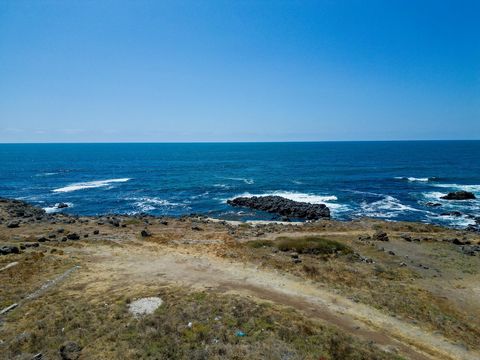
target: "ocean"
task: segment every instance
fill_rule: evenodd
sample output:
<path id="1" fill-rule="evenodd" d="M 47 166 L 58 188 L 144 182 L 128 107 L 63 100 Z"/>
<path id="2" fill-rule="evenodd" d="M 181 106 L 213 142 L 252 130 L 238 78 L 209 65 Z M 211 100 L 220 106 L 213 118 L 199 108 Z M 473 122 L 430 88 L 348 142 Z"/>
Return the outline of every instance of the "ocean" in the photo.
<path id="1" fill-rule="evenodd" d="M 19 199 L 41 206 L 48 212 L 60 211 L 71 214 L 92 215 L 111 213 L 133 214 L 144 213 L 175 216 L 197 213 L 219 218 L 240 220 L 259 219 L 272 220 L 274 215 L 229 206 L 225 201 L 236 196 L 276 194 L 293 200 L 326 204 L 331 210 L 333 219 L 348 220 L 366 216 L 394 221 L 402 220 L 427 222 L 456 227 L 464 227 L 475 222 L 471 217 L 480 215 L 480 141 L 398 141 L 394 142 L 217 143 L 146 143 L 98 144 L 0 144 L 0 196 Z M 454 190 L 467 190 L 476 194 L 478 200 L 462 201 L 440 200 L 442 195 Z M 69 208 L 57 209 L 56 203 L 68 203 Z M 460 216 L 444 215 L 453 211 L 462 212 Z M 441 203 L 438 207 L 426 206 L 428 202 Z"/>

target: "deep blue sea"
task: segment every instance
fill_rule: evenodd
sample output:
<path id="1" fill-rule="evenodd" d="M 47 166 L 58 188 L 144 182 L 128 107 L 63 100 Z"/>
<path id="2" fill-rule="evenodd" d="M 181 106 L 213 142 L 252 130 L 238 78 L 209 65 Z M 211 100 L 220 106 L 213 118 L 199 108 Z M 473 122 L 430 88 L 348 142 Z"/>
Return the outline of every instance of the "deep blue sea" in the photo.
<path id="1" fill-rule="evenodd" d="M 439 215 L 456 209 L 467 215 L 480 215 L 480 200 L 464 201 L 442 201 L 439 197 L 450 191 L 463 189 L 474 192 L 480 199 L 480 141 L 413 141 L 409 142 L 329 142 L 307 143 L 222 143 L 168 144 L 147 143 L 139 144 L 0 144 L 0 196 L 21 199 L 45 208 L 48 212 L 63 211 L 68 213 L 89 215 L 111 213 L 135 214 L 143 212 L 160 215 L 178 215 L 196 213 L 227 219 L 272 219 L 272 215 L 231 207 L 225 201 L 239 195 L 277 194 L 295 200 L 316 203 L 327 203 L 336 219 L 350 219 L 365 216 L 393 220 L 405 220 L 438 223 L 451 226 L 464 226 L 474 222 L 466 216 L 457 217 Z M 54 205 L 61 202 L 69 203 L 69 208 L 58 210 Z M 439 202 L 443 206 L 436 208 L 425 206 L 426 202 Z"/>

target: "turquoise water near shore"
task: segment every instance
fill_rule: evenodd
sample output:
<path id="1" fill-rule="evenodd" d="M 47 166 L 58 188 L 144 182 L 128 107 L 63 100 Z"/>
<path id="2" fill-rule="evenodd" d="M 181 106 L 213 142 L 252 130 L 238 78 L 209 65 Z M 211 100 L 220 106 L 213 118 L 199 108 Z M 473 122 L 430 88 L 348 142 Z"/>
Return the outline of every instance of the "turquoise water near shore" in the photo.
<path id="1" fill-rule="evenodd" d="M 480 200 L 462 201 L 443 201 L 439 197 L 450 191 L 461 190 L 473 191 L 480 199 L 480 141 L 400 141 L 396 142 L 328 142 L 306 143 L 181 143 L 77 144 L 0 144 L 0 196 L 22 199 L 41 206 L 50 212 L 62 211 L 67 213 L 89 215 L 111 213 L 146 213 L 175 216 L 192 213 L 199 213 L 226 219 L 272 219 L 272 215 L 228 206 L 225 200 L 241 195 L 255 195 L 276 194 L 300 201 L 328 204 L 334 218 L 345 220 L 365 216 L 393 220 L 421 221 L 461 227 L 475 222 L 473 216 L 480 216 Z M 67 209 L 58 209 L 54 206 L 62 201 L 70 205 Z M 460 211 L 462 216 L 440 215 L 453 211 Z M 427 206 L 427 202 L 437 202 L 442 205 L 436 208 Z"/>

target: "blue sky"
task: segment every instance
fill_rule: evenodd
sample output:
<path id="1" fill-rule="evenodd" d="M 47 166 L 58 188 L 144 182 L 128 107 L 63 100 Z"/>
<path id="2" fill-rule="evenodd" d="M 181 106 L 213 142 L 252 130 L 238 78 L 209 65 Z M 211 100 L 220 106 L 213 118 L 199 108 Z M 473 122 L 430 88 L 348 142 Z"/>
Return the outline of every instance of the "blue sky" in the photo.
<path id="1" fill-rule="evenodd" d="M 152 141 L 273 141 L 447 139 L 480 139 L 480 1 L 338 1 L 119 1 L 44 1 L 0 0 L 0 142 Z"/>

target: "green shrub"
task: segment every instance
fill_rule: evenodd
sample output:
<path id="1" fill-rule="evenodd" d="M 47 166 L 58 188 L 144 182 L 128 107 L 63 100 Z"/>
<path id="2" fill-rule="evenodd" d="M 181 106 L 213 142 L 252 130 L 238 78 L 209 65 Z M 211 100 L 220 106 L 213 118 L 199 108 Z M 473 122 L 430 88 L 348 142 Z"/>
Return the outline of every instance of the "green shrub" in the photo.
<path id="1" fill-rule="evenodd" d="M 318 236 L 305 236 L 296 238 L 292 237 L 280 237 L 276 239 L 276 247 L 281 251 L 294 251 L 303 254 L 332 254 L 340 252 L 344 254 L 348 254 L 353 252 L 349 246 L 336 241 L 322 238 Z"/>
<path id="2" fill-rule="evenodd" d="M 273 242 L 270 240 L 254 240 L 248 242 L 247 245 L 248 246 L 252 248 L 273 247 Z"/>

